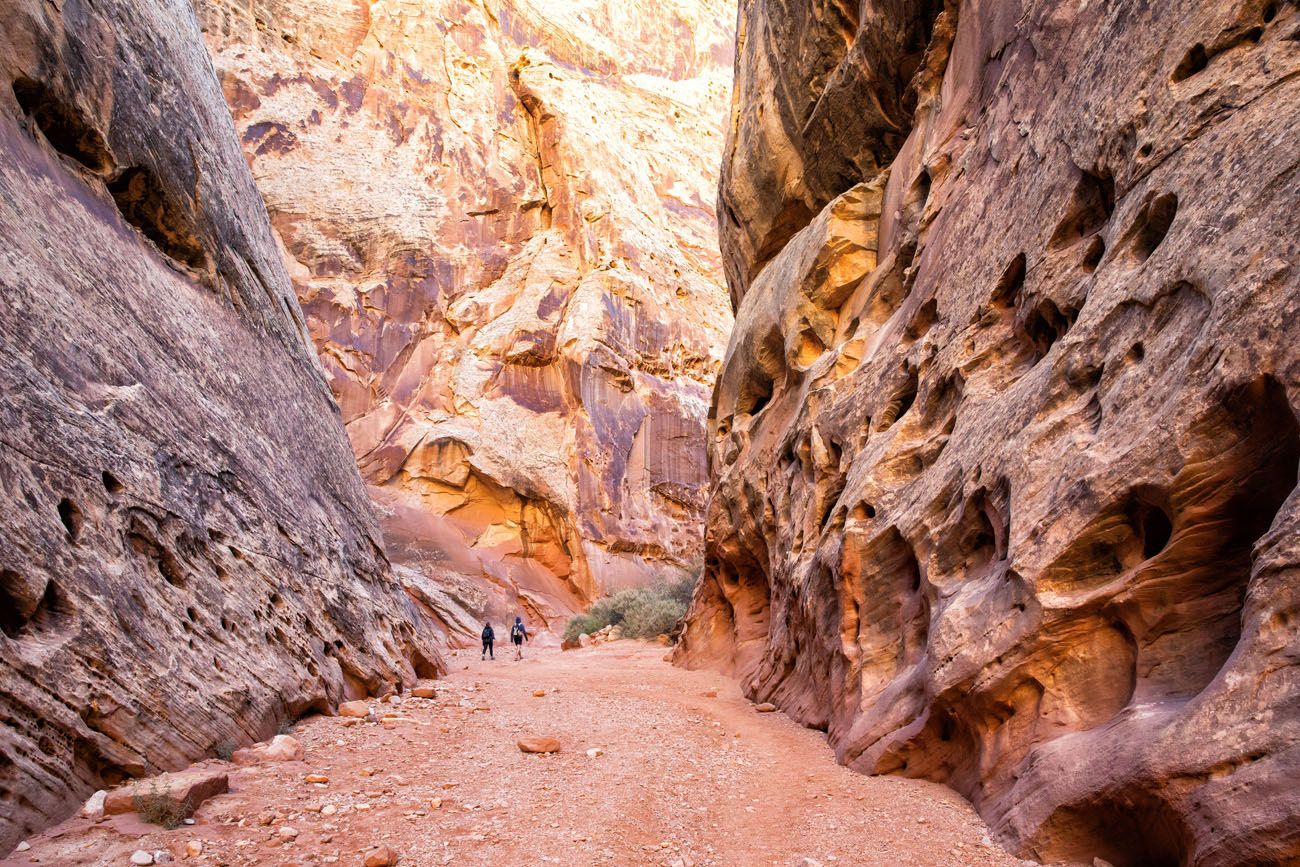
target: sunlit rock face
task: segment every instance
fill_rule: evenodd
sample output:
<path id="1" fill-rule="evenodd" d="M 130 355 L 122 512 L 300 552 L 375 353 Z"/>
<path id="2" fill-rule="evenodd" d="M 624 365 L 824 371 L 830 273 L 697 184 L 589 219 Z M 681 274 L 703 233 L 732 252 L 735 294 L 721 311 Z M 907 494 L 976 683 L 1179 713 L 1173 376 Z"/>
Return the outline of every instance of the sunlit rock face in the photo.
<path id="1" fill-rule="evenodd" d="M 69 814 L 98 788 L 164 770 L 272 735 L 283 721 L 438 671 L 434 627 L 391 576 L 377 524 L 231 121 L 191 8 L 179 0 L 11 0 L 0 22 L 0 449 L 0 851 L 6 852 L 31 831 Z"/>
<path id="2" fill-rule="evenodd" d="M 717 249 L 713 204 L 733 62 L 734 4 L 720 0 L 675 0 L 650 6 L 625 0 L 519 2 L 262 0 L 251 4 L 198 0 L 197 7 L 251 166 L 286 254 L 299 298 L 373 497 L 380 506 L 390 553 L 437 585 L 450 587 L 470 611 L 503 614 L 520 610 L 545 623 L 607 589 L 675 574 L 700 560 L 706 466 L 703 439 L 710 390 L 732 322 Z"/>
<path id="3" fill-rule="evenodd" d="M 1294 3 L 1181 1 L 1164 3 L 942 2 L 787 4 L 754 0 L 740 14 L 738 75 L 720 192 L 722 244 L 737 320 L 714 400 L 705 572 L 677 660 L 733 669 L 749 694 L 827 732 L 841 760 L 859 770 L 937 779 L 968 795 L 1009 846 L 1027 856 L 1118 865 L 1295 863 L 1300 857 L 1300 631 L 1300 512 L 1296 500 L 1300 391 L 1300 216 L 1295 131 L 1300 124 L 1300 17 Z"/>

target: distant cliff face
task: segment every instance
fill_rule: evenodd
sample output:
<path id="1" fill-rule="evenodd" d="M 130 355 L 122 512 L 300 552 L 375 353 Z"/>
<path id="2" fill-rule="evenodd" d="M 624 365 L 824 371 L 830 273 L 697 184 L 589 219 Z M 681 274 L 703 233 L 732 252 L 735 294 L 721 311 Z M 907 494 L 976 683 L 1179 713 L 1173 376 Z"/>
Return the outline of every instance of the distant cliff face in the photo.
<path id="1" fill-rule="evenodd" d="M 273 734 L 280 721 L 438 669 L 431 625 L 393 581 L 373 514 L 208 58 L 193 13 L 184 2 L 14 0 L 0 30 L 0 347 L 0 656 L 0 852 L 34 829 L 67 814 L 95 789 Z"/>
<path id="2" fill-rule="evenodd" d="M 677 573 L 700 560 L 706 471 L 703 439 L 709 394 L 731 323 L 716 243 L 713 202 L 732 67 L 734 4 L 721 0 L 674 0 L 647 11 L 625 0 L 379 2 L 267 0 L 246 6 L 199 0 L 197 7 L 250 163 L 291 265 L 294 283 L 373 498 L 381 505 L 390 552 L 406 566 L 451 588 L 472 608 L 499 615 L 522 609 L 544 623 L 607 589 Z"/>
<path id="3" fill-rule="evenodd" d="M 827 732 L 841 760 L 862 771 L 898 773 L 946 782 L 970 797 L 1010 846 L 1029 856 L 1121 865 L 1291 863 L 1300 858 L 1300 631 L 1300 509 L 1296 501 L 1300 391 L 1300 188 L 1294 132 L 1300 124 L 1300 16 L 1293 2 L 1064 3 L 1005 0 L 808 4 L 744 3 L 737 40 L 741 50 L 720 194 L 723 253 L 738 318 L 714 400 L 706 567 L 678 661 L 734 669 L 748 692 Z"/>

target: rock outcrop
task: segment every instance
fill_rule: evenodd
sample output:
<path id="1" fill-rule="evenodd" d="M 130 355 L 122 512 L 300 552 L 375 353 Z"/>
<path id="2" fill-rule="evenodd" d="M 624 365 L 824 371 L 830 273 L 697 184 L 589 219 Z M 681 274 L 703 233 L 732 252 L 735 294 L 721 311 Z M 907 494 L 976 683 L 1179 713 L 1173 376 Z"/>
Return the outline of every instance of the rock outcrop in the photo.
<path id="1" fill-rule="evenodd" d="M 245 151 L 290 263 L 292 278 L 395 559 L 449 592 L 464 611 L 450 614 L 420 595 L 456 634 L 462 613 L 504 615 L 525 611 L 539 625 L 572 611 L 603 591 L 678 573 L 701 560 L 705 473 L 704 429 L 709 394 L 730 326 L 712 206 L 732 67 L 734 4 L 726 0 L 670 0 L 649 13 L 630 0 L 424 0 L 420 3 L 272 0 L 252 4 L 195 0 Z"/>
<path id="2" fill-rule="evenodd" d="M 1295 492 L 1300 451 L 1300 209 L 1295 131 L 1300 124 L 1300 16 L 1294 2 L 1055 3 L 1044 0 L 782 4 L 753 0 L 741 11 L 738 74 L 721 189 L 722 245 L 738 320 L 714 399 L 705 573 L 677 660 L 734 669 L 748 693 L 827 733 L 841 761 L 869 773 L 898 773 L 948 783 L 969 797 L 1012 849 L 1028 856 L 1120 865 L 1297 863 L 1300 854 L 1300 507 Z"/>
<path id="3" fill-rule="evenodd" d="M 6 850 L 30 830 L 73 812 L 92 791 L 264 738 L 283 721 L 439 668 L 431 627 L 390 575 L 376 521 L 247 166 L 192 11 L 182 0 L 13 0 L 0 23 L 0 336 L 0 527 L 0 850 Z"/>

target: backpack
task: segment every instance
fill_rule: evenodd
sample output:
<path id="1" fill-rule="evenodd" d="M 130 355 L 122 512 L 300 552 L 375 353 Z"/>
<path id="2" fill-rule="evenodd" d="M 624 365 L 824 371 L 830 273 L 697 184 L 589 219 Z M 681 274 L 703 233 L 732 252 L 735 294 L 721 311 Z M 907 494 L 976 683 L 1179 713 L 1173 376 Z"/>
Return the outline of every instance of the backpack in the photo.
<path id="1" fill-rule="evenodd" d="M 523 638 L 524 630 L 523 624 L 517 623 L 511 627 L 511 639 Z"/>
<path id="2" fill-rule="evenodd" d="M 482 633 L 482 639 L 486 641 L 492 639 L 494 635 L 492 628 L 486 625 Z"/>

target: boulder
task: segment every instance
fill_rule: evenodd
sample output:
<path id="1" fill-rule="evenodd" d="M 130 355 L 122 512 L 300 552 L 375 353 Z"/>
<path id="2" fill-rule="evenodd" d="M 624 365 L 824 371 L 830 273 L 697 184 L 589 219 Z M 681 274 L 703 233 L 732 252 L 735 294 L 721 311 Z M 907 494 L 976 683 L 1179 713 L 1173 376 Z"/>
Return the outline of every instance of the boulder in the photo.
<path id="1" fill-rule="evenodd" d="M 103 804 L 105 815 L 115 815 L 136 812 L 141 809 L 162 810 L 173 816 L 187 817 L 203 803 L 213 797 L 227 792 L 229 788 L 229 775 L 225 770 L 200 768 L 169 773 L 142 780 L 108 791 Z"/>
<path id="2" fill-rule="evenodd" d="M 360 700 L 355 700 L 341 703 L 338 708 L 338 715 L 347 718 L 357 718 L 364 719 L 370 715 L 370 710 L 367 702 Z"/>
<path id="3" fill-rule="evenodd" d="M 411 695 L 416 698 L 429 699 L 433 699 L 437 698 L 437 691 L 434 687 L 428 686 L 418 686 L 411 689 Z"/>
<path id="4" fill-rule="evenodd" d="M 268 743 L 260 743 L 235 751 L 232 756 L 233 762 L 239 765 L 250 765 L 269 762 L 301 761 L 304 757 L 304 751 L 298 739 L 288 735 L 277 735 Z"/>

